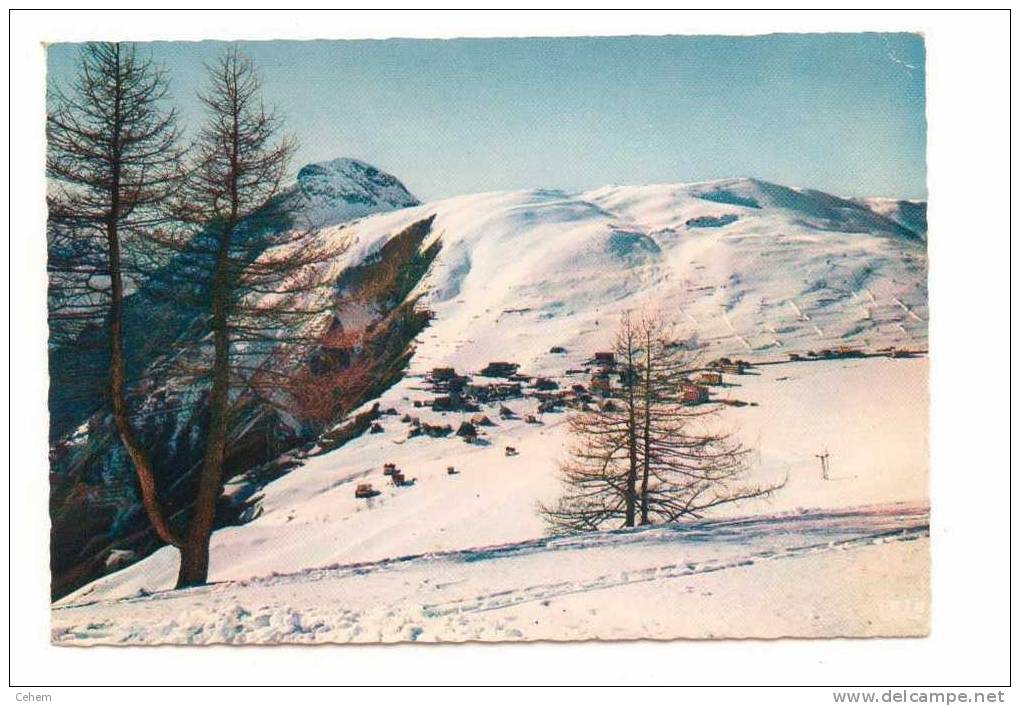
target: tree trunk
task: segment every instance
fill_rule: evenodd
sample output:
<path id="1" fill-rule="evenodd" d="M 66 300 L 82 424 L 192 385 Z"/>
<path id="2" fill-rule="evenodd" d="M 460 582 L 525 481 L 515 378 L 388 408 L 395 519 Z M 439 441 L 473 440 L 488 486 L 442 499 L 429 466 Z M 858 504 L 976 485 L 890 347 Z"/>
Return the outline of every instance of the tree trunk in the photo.
<path id="1" fill-rule="evenodd" d="M 636 518 L 638 465 L 637 446 L 637 424 L 636 405 L 633 376 L 633 340 L 631 336 L 628 340 L 626 380 L 628 392 L 628 439 L 629 465 L 627 477 L 627 489 L 625 527 L 634 527 Z"/>
<path id="2" fill-rule="evenodd" d="M 111 292 L 112 298 L 110 309 L 110 336 L 111 346 L 110 379 L 111 401 L 115 426 L 132 463 L 137 477 L 143 506 L 156 533 L 166 544 L 177 545 L 181 544 L 168 525 L 158 495 L 154 472 L 148 455 L 135 436 L 128 413 L 125 396 L 125 364 L 123 348 L 123 316 L 122 299 L 123 295 L 120 268 L 119 247 L 115 224 L 111 224 L 108 230 L 110 245 Z"/>
<path id="3" fill-rule="evenodd" d="M 637 508 L 637 477 L 638 479 L 636 448 L 637 440 L 636 435 L 632 429 L 629 433 L 628 443 L 630 450 L 629 467 L 627 477 L 627 489 L 625 527 L 633 527 L 635 524 Z"/>
<path id="4" fill-rule="evenodd" d="M 643 406 L 643 418 L 642 441 L 643 446 L 642 465 L 642 475 L 640 497 L 640 525 L 650 525 L 648 492 L 650 469 L 651 437 L 652 389 L 652 376 L 653 354 L 651 337 L 646 334 L 645 349 L 644 372 L 645 372 L 642 390 Z"/>
<path id="5" fill-rule="evenodd" d="M 228 324 L 228 300 L 232 292 L 230 265 L 230 245 L 238 222 L 239 204 L 238 184 L 239 134 L 239 108 L 237 100 L 237 64 L 233 68 L 234 89 L 230 97 L 232 106 L 230 140 L 229 202 L 230 212 L 220 234 L 212 283 L 212 328 L 214 343 L 214 356 L 211 377 L 212 382 L 209 399 L 210 418 L 206 436 L 206 445 L 196 501 L 193 510 L 187 545 L 182 551 L 177 588 L 205 584 L 208 578 L 209 548 L 215 517 L 216 503 L 222 491 L 223 475 L 222 468 L 228 429 L 230 366 L 230 346 Z"/>
<path id="6" fill-rule="evenodd" d="M 110 193 L 110 210 L 107 221 L 108 258 L 110 271 L 111 298 L 109 314 L 110 338 L 110 392 L 114 423 L 135 470 L 139 485 L 143 506 L 157 535 L 165 542 L 174 545 L 180 544 L 169 527 L 159 500 L 153 468 L 147 454 L 135 436 L 128 413 L 125 395 L 126 369 L 123 336 L 123 282 L 120 235 L 118 225 L 120 217 L 120 194 L 121 164 L 120 160 L 121 100 L 119 73 L 114 97 L 114 106 Z M 119 45 L 117 45 L 117 55 L 119 63 Z"/>
<path id="7" fill-rule="evenodd" d="M 199 488 L 192 512 L 190 527 L 186 543 L 181 547 L 181 560 L 177 588 L 199 585 L 208 582 L 209 548 L 215 517 L 216 503 L 222 491 L 222 464 L 226 442 L 227 420 L 227 393 L 226 376 L 217 368 L 210 397 L 211 418 L 207 434 L 207 444 L 199 481 Z"/>
<path id="8" fill-rule="evenodd" d="M 228 308 L 229 277 L 228 266 L 229 245 L 235 225 L 232 221 L 224 227 L 219 246 L 213 285 L 212 318 L 214 353 L 209 400 L 210 417 L 206 437 L 206 444 L 196 500 L 192 511 L 190 527 L 186 543 L 182 548 L 177 588 L 205 584 L 208 578 L 209 546 L 215 519 L 216 503 L 222 491 L 222 468 L 228 428 L 230 361 L 229 355 Z"/>
<path id="9" fill-rule="evenodd" d="M 180 549 L 180 562 L 178 578 L 175 588 L 180 589 L 203 585 L 207 582 L 209 561 L 209 539 L 195 539 L 190 534 L 187 541 Z"/>

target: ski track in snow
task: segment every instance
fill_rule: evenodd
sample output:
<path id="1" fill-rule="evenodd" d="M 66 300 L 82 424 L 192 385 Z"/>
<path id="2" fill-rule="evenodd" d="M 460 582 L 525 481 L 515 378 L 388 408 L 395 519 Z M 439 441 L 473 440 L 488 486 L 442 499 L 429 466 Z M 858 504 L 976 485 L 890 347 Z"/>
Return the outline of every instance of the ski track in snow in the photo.
<path id="1" fill-rule="evenodd" d="M 886 541 L 907 541 L 928 535 L 927 524 L 893 532 L 870 535 L 832 542 L 761 551 L 729 560 L 712 559 L 702 562 L 656 566 L 597 577 L 588 581 L 547 584 L 494 594 L 446 604 L 424 606 L 423 612 L 430 617 L 458 613 L 497 610 L 522 603 L 541 600 L 576 593 L 583 593 L 648 581 L 664 580 L 753 565 L 756 561 L 780 559 L 839 549 L 846 549 L 860 544 L 879 543 Z"/>
<path id="2" fill-rule="evenodd" d="M 560 538 L 553 537 L 498 546 L 398 558 L 349 566 L 338 566 L 123 599 L 61 606 L 53 612 L 53 639 L 56 644 L 207 643 L 286 642 L 415 641 L 427 633 L 432 640 L 464 640 L 479 636 L 457 630 L 471 614 L 496 614 L 493 625 L 514 623 L 513 610 L 528 604 L 548 605 L 557 598 L 591 596 L 590 605 L 599 606 L 598 592 L 640 584 L 695 579 L 703 575 L 751 568 L 761 564 L 919 539 L 929 536 L 926 507 L 887 506 L 852 510 L 705 521 Z M 548 567 L 550 560 L 572 578 L 554 582 L 528 582 L 499 590 L 475 592 L 471 590 L 499 584 L 506 576 L 535 577 L 535 566 Z M 338 597 L 372 591 L 371 586 L 382 586 L 380 598 L 367 607 L 340 607 Z M 450 579 L 435 582 L 431 589 L 456 596 L 432 603 L 412 585 L 423 575 Z M 620 550 L 629 552 L 623 570 L 601 573 L 597 571 L 619 563 Z M 501 631 L 504 639 L 526 638 L 519 627 Z M 308 588 L 319 598 L 310 604 L 301 600 Z M 639 561 L 643 553 L 660 562 Z M 552 575 L 546 567 L 539 575 Z M 553 558 L 562 552 L 568 559 Z"/>

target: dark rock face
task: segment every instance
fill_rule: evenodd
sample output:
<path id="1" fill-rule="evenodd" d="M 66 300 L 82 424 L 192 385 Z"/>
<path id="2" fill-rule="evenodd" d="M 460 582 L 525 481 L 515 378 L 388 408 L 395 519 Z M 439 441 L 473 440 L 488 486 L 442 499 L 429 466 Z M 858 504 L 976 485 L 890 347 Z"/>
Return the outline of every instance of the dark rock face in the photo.
<path id="1" fill-rule="evenodd" d="M 718 217 L 708 216 L 703 216 L 689 219 L 684 223 L 690 228 L 714 228 L 723 227 L 737 221 L 739 217 L 735 214 L 726 214 Z"/>

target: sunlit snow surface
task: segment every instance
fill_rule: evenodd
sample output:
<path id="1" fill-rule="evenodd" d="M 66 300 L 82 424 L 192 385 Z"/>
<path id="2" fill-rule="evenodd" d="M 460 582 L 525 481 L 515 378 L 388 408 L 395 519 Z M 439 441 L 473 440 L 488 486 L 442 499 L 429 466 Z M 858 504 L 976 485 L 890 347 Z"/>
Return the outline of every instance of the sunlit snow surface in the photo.
<path id="1" fill-rule="evenodd" d="M 713 395 L 754 404 L 722 411 L 719 421 L 756 450 L 753 475 L 763 481 L 789 480 L 772 498 L 728 507 L 712 517 L 763 517 L 755 532 L 707 530 L 703 536 L 660 530 L 612 535 L 565 548 L 540 543 L 523 552 L 504 547 L 543 536 L 536 504 L 556 497 L 556 465 L 567 455 L 566 413 L 544 414 L 539 425 L 499 418 L 496 404 L 482 409 L 498 426 L 484 428 L 483 445 L 408 435 L 398 417 L 383 417 L 384 434 L 366 434 L 337 450 L 313 457 L 264 489 L 263 515 L 247 525 L 222 529 L 213 536 L 211 580 L 226 583 L 183 593 L 157 593 L 172 587 L 178 553 L 168 547 L 61 600 L 52 620 L 58 643 L 524 639 L 746 635 L 917 634 L 927 631 L 927 359 L 920 357 L 817 361 L 758 366 L 751 375 L 733 376 Z M 383 395 L 380 406 L 456 427 L 468 415 L 413 408 L 412 400 L 430 397 L 421 376 L 435 366 L 450 365 L 469 375 L 493 360 L 508 360 L 567 385 L 588 379 L 565 374 L 608 345 L 622 311 L 653 308 L 702 346 L 704 359 L 730 354 L 756 361 L 786 360 L 787 354 L 847 345 L 858 349 L 927 348 L 926 237 L 893 218 L 899 211 L 752 180 L 729 180 L 702 184 L 608 187 L 579 195 L 546 190 L 470 195 L 382 214 L 323 230 L 323 237 L 351 238 L 353 245 L 333 269 L 360 262 L 408 224 L 435 215 L 431 239 L 441 242 L 441 253 L 417 293 L 436 318 L 419 338 L 408 376 Z M 394 462 L 418 483 L 406 489 L 386 485 L 382 463 Z M 369 481 L 383 492 L 369 502 L 353 498 L 354 484 Z M 737 622 L 724 596 L 746 603 L 747 620 Z M 830 453 L 831 479 L 822 480 L 816 453 Z M 534 399 L 507 402 L 521 416 L 535 411 Z M 845 522 L 834 509 L 869 507 Z M 499 545 L 503 550 L 470 554 L 459 550 Z M 519 448 L 520 456 L 505 457 L 504 446 Z"/>

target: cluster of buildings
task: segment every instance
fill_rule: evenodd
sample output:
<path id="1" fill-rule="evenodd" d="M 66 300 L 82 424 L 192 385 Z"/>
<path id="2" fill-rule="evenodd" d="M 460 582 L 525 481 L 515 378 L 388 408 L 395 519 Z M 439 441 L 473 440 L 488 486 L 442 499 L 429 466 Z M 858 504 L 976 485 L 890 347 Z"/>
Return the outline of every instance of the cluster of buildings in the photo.
<path id="1" fill-rule="evenodd" d="M 519 371 L 520 365 L 507 361 L 491 361 L 475 376 L 460 374 L 453 366 L 436 367 L 423 377 L 429 389 L 435 394 L 432 398 L 413 400 L 414 407 L 426 407 L 438 412 L 461 412 L 476 413 L 470 422 L 465 422 L 455 433 L 466 441 L 473 441 L 477 436 L 475 419 L 481 420 L 481 405 L 500 403 L 500 417 L 504 419 L 516 418 L 514 412 L 502 402 L 527 398 L 537 402 L 535 413 L 522 415 L 528 423 L 539 423 L 538 416 L 568 408 L 589 410 L 596 406 L 602 409 L 611 409 L 616 403 L 612 402 L 634 373 L 619 364 L 612 351 L 598 351 L 580 368 L 566 371 L 568 376 L 584 374 L 589 376 L 588 385 L 576 382 L 568 386 L 548 377 L 523 375 Z M 751 365 L 746 361 L 721 358 L 710 362 L 705 368 L 691 373 L 680 383 L 681 401 L 686 404 L 701 404 L 711 401 L 710 387 L 723 385 L 723 374 L 743 374 Z M 449 425 L 438 426 L 423 424 L 414 417 L 411 435 L 446 436 L 455 432 Z"/>
<path id="2" fill-rule="evenodd" d="M 427 407 L 440 412 L 474 412 L 469 420 L 463 420 L 456 430 L 449 424 L 431 425 L 405 413 L 400 421 L 410 424 L 409 438 L 415 436 L 444 437 L 454 435 L 469 443 L 477 442 L 481 427 L 495 425 L 488 417 L 481 413 L 481 404 L 499 403 L 499 417 L 504 420 L 519 418 L 510 408 L 502 403 L 507 400 L 529 398 L 537 402 L 536 414 L 522 414 L 525 423 L 540 423 L 536 415 L 568 408 L 590 410 L 595 406 L 602 410 L 610 410 L 618 406 L 617 393 L 627 385 L 634 372 L 619 364 L 613 352 L 599 351 L 579 369 L 566 370 L 567 375 L 590 375 L 587 386 L 578 381 L 566 387 L 550 377 L 522 375 L 518 364 L 505 361 L 491 361 L 474 377 L 458 373 L 454 367 L 435 367 L 423 378 L 434 395 L 431 399 L 413 400 L 414 407 Z M 708 363 L 705 368 L 690 373 L 680 384 L 681 401 L 686 404 L 702 404 L 710 401 L 710 387 L 724 385 L 723 374 L 744 374 L 751 365 L 748 361 L 719 358 Z M 384 473 L 396 485 L 412 485 L 415 479 L 406 479 L 393 464 L 385 464 Z M 359 484 L 356 493 L 358 498 L 371 498 L 380 493 L 370 484 Z M 516 449 L 507 446 L 506 455 L 517 455 Z M 451 468 L 448 473 L 453 476 L 457 472 Z M 385 413 L 397 414 L 392 408 Z"/>
<path id="3" fill-rule="evenodd" d="M 852 358 L 858 358 L 865 357 L 866 353 L 862 350 L 846 346 L 839 346 L 834 349 L 822 349 L 818 351 L 810 350 L 803 354 L 799 353 L 789 353 L 788 356 L 791 361 L 827 359 Z"/>
<path id="4" fill-rule="evenodd" d="M 723 373 L 742 374 L 751 366 L 747 361 L 722 358 L 709 362 L 706 370 L 690 375 L 680 383 L 681 402 L 688 404 L 700 404 L 710 401 L 710 387 L 723 385 Z M 596 368 L 591 374 L 590 389 L 592 393 L 604 397 L 612 397 L 614 375 L 618 380 L 619 385 L 625 386 L 632 371 L 621 369 L 612 352 L 597 352 L 589 363 Z"/>

